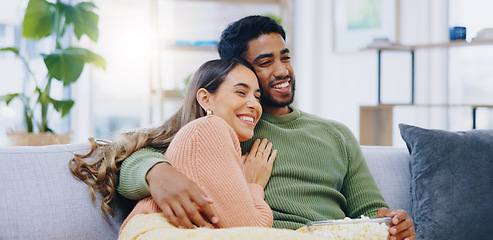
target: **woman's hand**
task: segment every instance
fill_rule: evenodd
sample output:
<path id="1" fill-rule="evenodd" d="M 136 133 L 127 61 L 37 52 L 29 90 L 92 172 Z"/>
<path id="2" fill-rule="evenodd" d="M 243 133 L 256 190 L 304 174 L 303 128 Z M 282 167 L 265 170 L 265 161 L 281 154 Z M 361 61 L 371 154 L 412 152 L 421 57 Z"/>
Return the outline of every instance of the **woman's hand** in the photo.
<path id="1" fill-rule="evenodd" d="M 256 139 L 252 146 L 251 151 L 242 156 L 242 158 L 244 161 L 244 168 L 245 176 L 247 183 L 256 183 L 260 185 L 264 188 L 267 184 L 270 178 L 274 161 L 277 155 L 277 150 L 272 150 L 272 143 L 268 143 L 267 139 L 259 140 L 261 139 Z"/>

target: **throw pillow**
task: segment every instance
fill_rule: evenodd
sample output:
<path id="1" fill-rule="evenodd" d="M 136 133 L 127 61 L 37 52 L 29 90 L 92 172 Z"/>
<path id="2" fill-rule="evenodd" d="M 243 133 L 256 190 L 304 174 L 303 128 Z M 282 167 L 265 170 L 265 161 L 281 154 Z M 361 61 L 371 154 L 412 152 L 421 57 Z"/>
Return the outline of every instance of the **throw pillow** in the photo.
<path id="1" fill-rule="evenodd" d="M 455 132 L 440 130 L 425 129 L 403 124 L 399 125 L 401 135 L 406 144 L 410 154 L 412 210 L 414 214 L 414 220 L 418 239 L 487 239 L 493 237 L 493 130 L 475 130 Z"/>

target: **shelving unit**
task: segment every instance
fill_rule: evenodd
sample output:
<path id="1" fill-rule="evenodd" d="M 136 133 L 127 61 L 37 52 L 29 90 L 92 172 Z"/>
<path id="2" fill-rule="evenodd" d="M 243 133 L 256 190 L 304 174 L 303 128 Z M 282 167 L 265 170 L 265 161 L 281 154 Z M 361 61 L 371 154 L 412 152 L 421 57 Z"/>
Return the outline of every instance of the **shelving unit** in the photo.
<path id="1" fill-rule="evenodd" d="M 432 44 L 410 45 L 393 45 L 378 47 L 371 48 L 367 48 L 367 50 L 377 50 L 378 68 L 378 104 L 383 104 L 381 98 L 381 87 L 382 53 L 384 51 L 405 51 L 410 52 L 411 60 L 411 97 L 410 104 L 415 104 L 415 79 L 414 75 L 415 69 L 415 51 L 421 49 L 443 48 L 462 47 L 474 46 L 489 45 L 493 45 L 493 40 L 477 40 L 469 42 L 462 40 L 459 41 L 454 41 L 443 43 Z"/>
<path id="2" fill-rule="evenodd" d="M 378 71 L 377 96 L 378 106 L 360 106 L 360 143 L 363 145 L 392 145 L 392 135 L 393 121 L 392 116 L 394 107 L 399 106 L 432 107 L 441 107 L 445 108 L 458 107 L 470 107 L 472 116 L 472 129 L 476 129 L 476 114 L 478 108 L 493 108 L 493 105 L 475 104 L 415 104 L 415 51 L 422 49 L 465 47 L 493 45 L 493 40 L 474 40 L 470 42 L 462 41 L 454 41 L 443 43 L 415 45 L 393 45 L 367 48 L 366 50 L 377 50 Z M 411 98 L 408 104 L 391 104 L 382 102 L 382 83 L 381 79 L 382 65 L 382 51 L 406 51 L 410 53 L 411 61 Z"/>
<path id="3" fill-rule="evenodd" d="M 230 23 L 248 15 L 256 14 L 261 15 L 270 14 L 280 17 L 283 21 L 282 25 L 286 29 L 288 46 L 292 46 L 290 38 L 292 31 L 291 0 L 150 0 L 151 20 L 154 34 L 153 41 L 156 51 L 152 59 L 149 99 L 149 123 L 161 123 L 177 110 L 172 105 L 177 106 L 184 88 L 184 79 L 188 78 L 202 63 L 208 60 L 219 58 L 217 51 L 217 43 L 223 29 Z"/>

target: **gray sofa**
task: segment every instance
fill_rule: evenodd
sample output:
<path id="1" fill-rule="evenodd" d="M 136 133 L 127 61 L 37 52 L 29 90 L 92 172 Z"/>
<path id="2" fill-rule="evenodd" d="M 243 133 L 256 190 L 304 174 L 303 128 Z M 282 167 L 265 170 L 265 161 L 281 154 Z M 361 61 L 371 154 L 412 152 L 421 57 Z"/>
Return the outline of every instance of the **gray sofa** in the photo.
<path id="1" fill-rule="evenodd" d="M 21 239 L 85 239 L 116 239 L 120 225 L 132 206 L 131 202 L 120 197 L 114 207 L 116 216 L 107 223 L 102 217 L 99 210 L 99 201 L 92 203 L 87 186 L 73 177 L 68 169 L 68 163 L 74 153 L 84 153 L 88 151 L 89 144 L 70 144 L 68 145 L 56 145 L 40 147 L 12 147 L 0 148 L 0 222 L 0 240 Z M 363 151 L 369 166 L 384 197 L 391 208 L 411 211 L 411 201 L 410 186 L 411 178 L 409 166 L 410 156 L 407 149 L 403 148 L 367 146 L 362 146 Z"/>

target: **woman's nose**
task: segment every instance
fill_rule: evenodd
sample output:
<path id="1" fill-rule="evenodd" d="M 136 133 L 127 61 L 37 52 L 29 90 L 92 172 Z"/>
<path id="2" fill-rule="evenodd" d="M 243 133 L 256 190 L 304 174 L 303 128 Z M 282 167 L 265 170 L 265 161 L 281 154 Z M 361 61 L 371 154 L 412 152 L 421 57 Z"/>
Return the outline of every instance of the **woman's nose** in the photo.
<path id="1" fill-rule="evenodd" d="M 254 95 L 252 98 L 251 96 L 247 102 L 247 107 L 257 109 L 261 109 L 261 106 L 259 101 Z"/>

